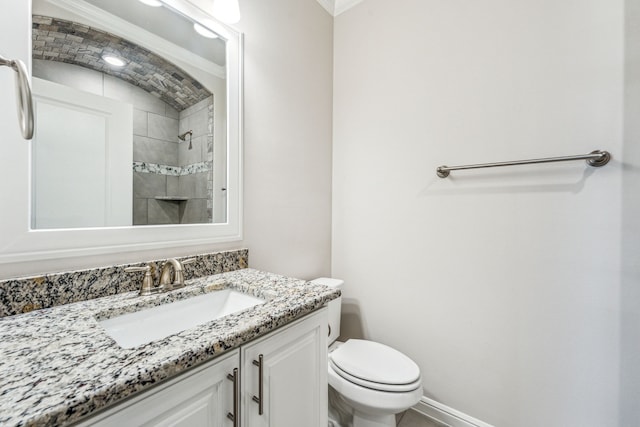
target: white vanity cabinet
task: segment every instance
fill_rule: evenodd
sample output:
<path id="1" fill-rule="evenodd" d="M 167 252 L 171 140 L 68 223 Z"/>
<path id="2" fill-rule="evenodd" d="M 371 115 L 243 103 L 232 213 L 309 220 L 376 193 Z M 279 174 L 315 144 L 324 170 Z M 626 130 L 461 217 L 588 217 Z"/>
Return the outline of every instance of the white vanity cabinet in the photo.
<path id="1" fill-rule="evenodd" d="M 80 422 L 77 426 L 121 427 L 126 426 L 226 427 L 327 427 L 327 309 L 323 308 L 224 355 L 193 369 L 152 389 Z M 258 414 L 260 406 L 252 397 L 262 395 L 262 414 Z M 252 363 L 262 359 L 262 369 Z"/>
<path id="2" fill-rule="evenodd" d="M 242 372 L 241 401 L 241 427 L 327 427 L 327 309 L 325 308 L 286 327 L 241 347 Z"/>
<path id="3" fill-rule="evenodd" d="M 114 407 L 77 425 L 84 427 L 88 426 L 111 427 L 136 426 L 214 427 L 224 427 L 233 426 L 233 422 L 226 416 L 234 410 L 233 381 L 227 377 L 238 371 L 239 357 L 237 349 L 229 354 L 216 359 L 192 370 Z"/>

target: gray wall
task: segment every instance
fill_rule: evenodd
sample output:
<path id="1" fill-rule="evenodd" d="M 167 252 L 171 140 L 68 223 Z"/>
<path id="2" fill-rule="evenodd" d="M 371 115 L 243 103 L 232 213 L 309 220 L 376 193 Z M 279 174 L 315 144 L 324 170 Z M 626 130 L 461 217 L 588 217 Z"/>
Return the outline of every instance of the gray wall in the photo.
<path id="1" fill-rule="evenodd" d="M 237 27 L 244 32 L 245 52 L 245 136 L 244 176 L 245 182 L 244 208 L 245 222 L 245 244 L 250 250 L 250 266 L 302 278 L 313 278 L 330 274 L 331 228 L 331 175 L 333 36 L 333 20 L 315 0 L 241 0 L 242 19 Z"/>
<path id="2" fill-rule="evenodd" d="M 623 223 L 622 216 L 638 209 L 637 168 L 633 172 L 628 149 L 623 150 L 624 2 L 620 0 L 557 1 L 553 0 L 464 2 L 428 0 L 367 0 L 335 18 L 333 242 L 333 276 L 345 279 L 347 310 L 356 312 L 363 335 L 403 350 L 419 364 L 423 375 L 425 396 L 497 427 L 579 426 L 583 427 L 628 426 L 639 423 L 620 424 L 618 415 L 621 297 L 621 258 L 631 267 L 627 289 L 637 295 L 639 240 L 635 231 L 625 254 L 621 250 L 622 235 L 637 229 L 638 213 Z M 589 168 L 582 162 L 459 172 L 444 180 L 435 175 L 436 166 L 587 153 L 598 148 L 612 151 L 615 161 L 600 169 Z M 629 173 L 629 187 L 627 212 L 622 209 L 623 176 Z M 638 351 L 630 348 L 627 359 L 637 370 Z M 637 297 L 627 308 L 637 319 Z"/>

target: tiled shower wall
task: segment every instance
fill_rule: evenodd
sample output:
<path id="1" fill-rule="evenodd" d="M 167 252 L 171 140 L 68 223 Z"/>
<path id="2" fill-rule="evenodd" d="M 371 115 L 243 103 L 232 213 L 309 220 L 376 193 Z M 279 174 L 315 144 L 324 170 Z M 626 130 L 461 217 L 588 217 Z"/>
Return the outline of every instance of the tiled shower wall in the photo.
<path id="1" fill-rule="evenodd" d="M 134 225 L 192 223 L 212 223 L 212 206 L 213 96 L 179 112 L 165 104 L 164 114 L 159 111 L 134 110 L 134 178 L 133 193 Z M 188 134 L 183 142 L 177 136 L 191 130 L 191 138 Z M 157 198 L 169 198 L 164 201 Z"/>
<path id="2" fill-rule="evenodd" d="M 178 164 L 182 169 L 179 179 L 179 194 L 189 199 L 180 204 L 180 213 L 181 223 L 210 223 L 213 219 L 212 199 L 213 191 L 213 96 L 210 97 L 180 112 L 179 129 L 180 134 L 189 130 L 193 131 L 191 142 L 193 148 L 189 150 L 189 139 L 180 145 L 178 151 Z"/>
<path id="3" fill-rule="evenodd" d="M 212 222 L 213 150 L 213 96 L 179 112 L 156 97 L 115 77 L 81 67 L 57 62 L 33 60 L 33 75 L 35 76 L 81 90 L 115 99 L 132 104 L 134 108 L 133 119 L 133 225 L 192 223 Z M 178 135 L 192 129 L 192 150 L 189 150 L 189 136 L 185 142 L 178 140 Z M 188 198 L 184 201 L 157 199 L 168 197 Z"/>
<path id="4" fill-rule="evenodd" d="M 158 99 L 157 102 L 144 105 L 134 103 L 133 130 L 133 158 L 134 164 L 142 163 L 147 166 L 151 164 L 158 165 L 176 166 L 178 155 L 178 112 Z M 177 202 L 159 200 L 155 197 L 177 196 L 178 190 L 178 177 L 163 172 L 162 168 L 138 167 L 133 172 L 133 225 L 160 224 L 174 224 L 179 222 L 179 211 Z"/>

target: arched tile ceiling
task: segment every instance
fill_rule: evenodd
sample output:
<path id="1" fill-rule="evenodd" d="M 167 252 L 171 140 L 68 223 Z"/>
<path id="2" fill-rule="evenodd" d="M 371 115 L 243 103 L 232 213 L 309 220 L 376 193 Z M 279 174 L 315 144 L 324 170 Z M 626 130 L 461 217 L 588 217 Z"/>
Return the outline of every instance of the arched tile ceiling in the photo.
<path id="1" fill-rule="evenodd" d="M 213 95 L 196 80 L 179 67 L 150 51 L 121 37 L 78 23 L 34 14 L 33 19 L 33 59 L 57 61 L 81 66 L 119 78 L 156 96 L 178 111 L 182 110 Z M 116 68 L 105 63 L 101 57 L 106 54 L 114 55 L 128 61 L 124 67 Z"/>

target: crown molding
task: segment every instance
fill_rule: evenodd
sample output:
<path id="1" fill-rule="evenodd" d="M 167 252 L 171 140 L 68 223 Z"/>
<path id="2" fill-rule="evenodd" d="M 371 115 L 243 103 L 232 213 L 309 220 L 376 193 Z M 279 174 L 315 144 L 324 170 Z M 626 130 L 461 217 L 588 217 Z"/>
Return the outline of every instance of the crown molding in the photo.
<path id="1" fill-rule="evenodd" d="M 335 0 L 334 16 L 337 16 L 341 14 L 351 8 L 362 2 L 364 0 Z"/>
<path id="2" fill-rule="evenodd" d="M 351 8 L 363 1 L 364 0 L 317 0 L 320 5 L 330 14 L 335 17 L 346 11 Z"/>
<path id="3" fill-rule="evenodd" d="M 335 6 L 335 0 L 317 0 L 317 1 L 330 15 L 334 16 Z"/>

